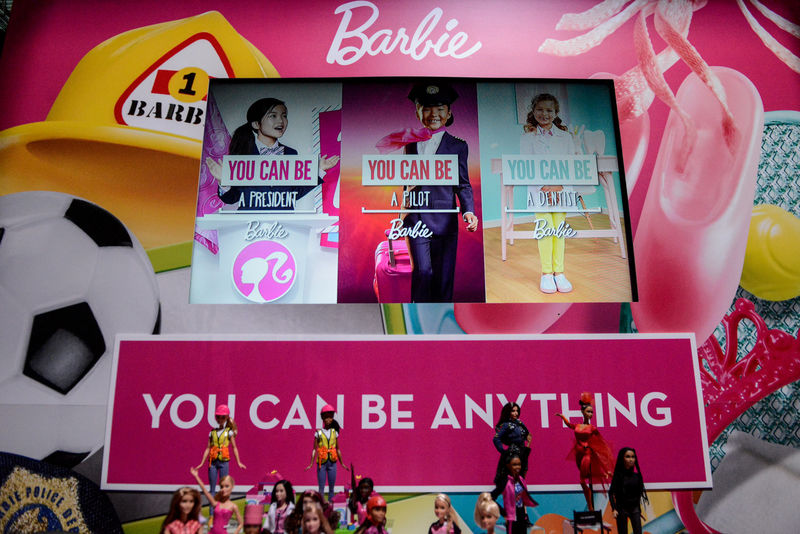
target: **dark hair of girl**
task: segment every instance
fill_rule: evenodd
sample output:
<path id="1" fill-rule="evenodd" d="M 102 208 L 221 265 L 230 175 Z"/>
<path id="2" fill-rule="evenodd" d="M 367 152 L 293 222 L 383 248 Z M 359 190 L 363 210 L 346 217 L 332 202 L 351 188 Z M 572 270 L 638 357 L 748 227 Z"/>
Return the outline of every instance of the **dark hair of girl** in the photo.
<path id="1" fill-rule="evenodd" d="M 638 456 L 634 448 L 628 447 L 622 447 L 618 453 L 611 484 L 614 487 L 621 487 L 626 470 L 625 466 L 624 457 L 628 451 L 632 451 L 635 456 L 634 466 L 633 470 L 641 476 L 641 472 L 638 461 Z M 641 499 L 649 503 L 646 491 L 643 482 L 643 478 L 642 476 Z"/>
<path id="2" fill-rule="evenodd" d="M 276 106 L 281 105 L 286 106 L 284 102 L 275 98 L 263 98 L 254 102 L 248 109 L 246 116 L 246 123 L 236 128 L 232 136 L 229 148 L 229 155 L 252 155 L 255 151 L 255 141 L 253 133 L 255 130 L 252 126 L 252 122 L 260 122 L 265 115 Z"/>
<path id="3" fill-rule="evenodd" d="M 538 103 L 544 101 L 552 101 L 554 104 L 554 108 L 557 115 L 560 111 L 560 106 L 558 100 L 554 95 L 547 93 L 540 93 L 532 99 L 530 107 L 531 111 L 527 114 L 526 123 L 534 128 L 538 124 L 535 118 L 533 110 Z M 568 128 L 563 123 L 560 117 L 556 116 L 556 118 L 552 121 L 555 126 L 564 131 L 568 131 Z"/>
<path id="4" fill-rule="evenodd" d="M 521 416 L 521 409 L 519 405 L 513 402 L 509 402 L 504 405 L 502 409 L 498 420 L 495 426 L 495 430 L 498 432 L 502 424 L 511 420 L 511 415 L 512 409 L 516 407 L 519 411 Z"/>
<path id="5" fill-rule="evenodd" d="M 283 479 L 275 483 L 271 495 L 271 502 L 275 503 L 279 502 L 276 496 L 276 490 L 279 485 L 283 485 L 286 495 L 285 499 L 287 503 L 294 503 L 295 499 L 295 494 L 291 482 L 287 480 Z"/>

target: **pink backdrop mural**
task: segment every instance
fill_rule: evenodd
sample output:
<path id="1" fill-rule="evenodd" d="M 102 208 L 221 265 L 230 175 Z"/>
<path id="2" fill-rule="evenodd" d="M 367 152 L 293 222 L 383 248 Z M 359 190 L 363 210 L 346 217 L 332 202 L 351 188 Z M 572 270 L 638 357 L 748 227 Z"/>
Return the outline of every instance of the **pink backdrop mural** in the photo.
<path id="1" fill-rule="evenodd" d="M 424 307 L 403 309 L 402 330 L 489 332 L 615 332 L 636 325 L 645 331 L 695 331 L 705 361 L 704 398 L 714 422 L 710 458 L 717 491 L 702 493 L 699 520 L 691 494 L 677 495 L 678 516 L 669 500 L 656 502 L 646 530 L 655 533 L 734 531 L 789 532 L 797 525 L 796 506 L 780 506 L 774 495 L 786 495 L 788 504 L 798 501 L 796 477 L 776 476 L 771 467 L 800 444 L 794 429 L 798 422 L 798 275 L 797 128 L 800 105 L 799 13 L 792 1 L 632 2 L 429 2 L 347 1 L 230 3 L 189 0 L 108 4 L 73 0 L 15 3 L 0 62 L 0 152 L 0 194 L 37 190 L 59 191 L 84 198 L 117 216 L 142 244 L 158 272 L 161 331 L 181 334 L 224 332 L 362 332 L 369 316 L 343 307 L 251 307 L 245 311 L 186 305 L 187 269 L 189 253 L 193 232 L 201 149 L 199 136 L 156 125 L 135 128 L 120 123 L 115 113 L 121 98 L 157 64 L 185 81 L 193 74 L 338 78 L 356 76 L 616 77 L 632 228 L 647 230 L 635 239 L 636 252 L 651 255 L 640 267 L 653 292 L 641 288 L 642 304 L 629 315 L 613 304 L 536 306 L 459 304 L 434 311 Z M 2 421 L 14 423 L 34 405 L 48 414 L 27 419 L 61 424 L 30 424 L 0 437 L 2 455 L 41 450 L 69 449 L 74 467 L 98 483 L 103 432 L 95 415 L 107 406 L 109 350 L 75 389 L 91 393 L 67 396 L 32 385 L 33 396 L 10 395 L 6 380 L 28 381 L 23 371 L 32 317 L 52 310 L 53 302 L 43 296 L 25 306 L 1 306 L 2 324 L 19 326 L 0 332 L 6 375 L 0 388 Z M 154 506 L 140 504 L 157 496 L 108 493 L 123 522 L 137 521 L 152 513 L 167 513 L 169 494 Z M 682 157 L 693 174 L 688 182 L 709 199 L 678 204 L 679 212 L 661 211 L 664 192 L 674 195 Z M 576 506 L 570 495 L 539 496 L 546 514 L 535 522 L 557 532 Z M 700 217 L 685 251 L 692 265 L 675 260 L 672 230 Z M 691 64 L 700 74 L 717 73 L 727 94 L 724 102 L 693 74 Z M 695 127 L 699 149 L 687 156 L 683 138 Z M 0 265 L 9 249 L 10 229 L 0 243 Z M 71 448 L 69 436 L 79 436 L 91 445 Z M 460 517 L 469 517 L 474 500 L 459 507 Z M 1 288 L 25 286 L 20 281 L 3 278 Z M 155 532 L 161 519 L 142 527 L 137 532 Z M 735 327 L 743 315 L 758 328 Z M 116 326 L 102 334 L 109 339 L 125 330 Z M 658 247 L 652 240 L 661 231 L 668 244 Z M 746 232 L 752 220 L 760 223 L 749 241 Z M 709 224 L 714 219 L 730 221 L 730 228 Z M 163 101 L 177 105 L 200 107 L 197 102 Z M 769 205 L 751 217 L 753 203 Z M 732 319 L 726 318 L 738 296 L 740 300 Z M 778 507 L 769 517 L 754 512 Z M 0 491 L 9 488 L 3 471 Z M 760 143 L 758 169 L 752 164 Z M 692 122 L 680 119 L 687 108 Z M 771 459 L 766 467 L 753 459 Z"/>

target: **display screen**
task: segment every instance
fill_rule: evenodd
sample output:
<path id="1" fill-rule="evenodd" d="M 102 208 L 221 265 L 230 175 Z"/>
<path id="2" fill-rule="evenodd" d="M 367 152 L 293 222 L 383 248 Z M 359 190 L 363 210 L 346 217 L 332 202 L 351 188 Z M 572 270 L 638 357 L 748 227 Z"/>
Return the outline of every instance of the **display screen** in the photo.
<path id="1" fill-rule="evenodd" d="M 190 299 L 192 303 L 546 302 L 629 302 L 637 299 L 627 200 L 613 82 L 609 80 L 505 80 L 454 78 L 358 78 L 345 81 L 260 79 L 212 80 L 209 91 L 201 162 Z"/>

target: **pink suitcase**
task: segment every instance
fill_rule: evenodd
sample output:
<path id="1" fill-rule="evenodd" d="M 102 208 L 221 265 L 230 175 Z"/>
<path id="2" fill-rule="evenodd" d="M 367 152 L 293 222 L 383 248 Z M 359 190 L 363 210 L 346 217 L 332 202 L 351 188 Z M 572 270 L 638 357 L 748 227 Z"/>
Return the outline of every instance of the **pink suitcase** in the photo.
<path id="1" fill-rule="evenodd" d="M 411 260 L 405 240 L 387 240 L 378 244 L 375 253 L 375 263 L 374 290 L 379 303 L 410 303 L 411 281 Z"/>

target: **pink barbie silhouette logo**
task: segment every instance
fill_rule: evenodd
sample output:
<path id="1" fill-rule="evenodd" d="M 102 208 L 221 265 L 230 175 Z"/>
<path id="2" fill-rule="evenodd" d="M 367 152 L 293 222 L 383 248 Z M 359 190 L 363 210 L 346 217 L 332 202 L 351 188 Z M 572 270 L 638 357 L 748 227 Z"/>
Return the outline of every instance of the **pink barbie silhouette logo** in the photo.
<path id="1" fill-rule="evenodd" d="M 274 301 L 284 296 L 292 287 L 296 277 L 296 264 L 293 256 L 287 248 L 278 242 L 266 240 L 251 243 L 242 249 L 233 262 L 232 276 L 235 287 L 242 296 L 253 302 L 261 303 Z"/>

